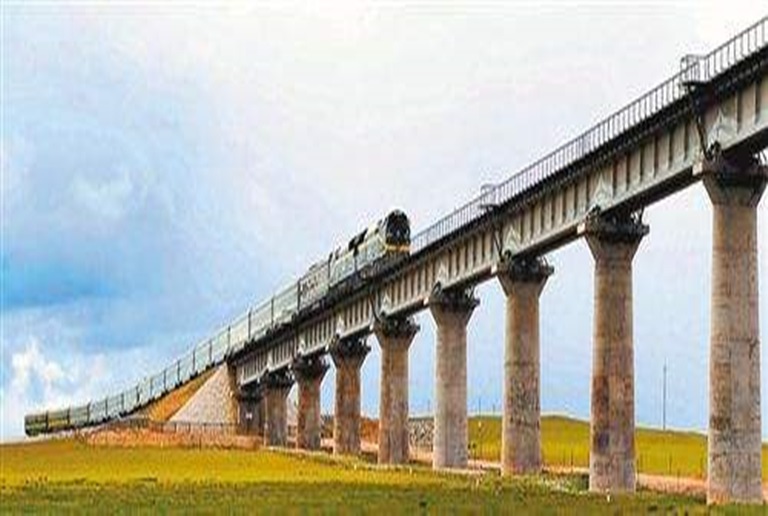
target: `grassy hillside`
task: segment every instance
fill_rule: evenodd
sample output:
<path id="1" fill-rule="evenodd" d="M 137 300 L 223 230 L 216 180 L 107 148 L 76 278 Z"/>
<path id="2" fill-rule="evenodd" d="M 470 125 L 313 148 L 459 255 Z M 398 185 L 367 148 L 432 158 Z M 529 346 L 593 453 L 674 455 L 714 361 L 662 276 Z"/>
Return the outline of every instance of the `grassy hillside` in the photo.
<path id="1" fill-rule="evenodd" d="M 697 433 L 646 429 L 641 428 L 636 431 L 636 450 L 639 473 L 649 473 L 704 478 L 706 473 L 706 463 L 707 445 L 705 436 Z M 589 458 L 589 426 L 587 422 L 559 416 L 544 416 L 542 420 L 542 439 L 543 457 L 545 464 L 552 465 L 587 467 Z M 499 416 L 471 417 L 469 424 L 471 455 L 476 458 L 498 461 L 500 457 L 501 435 L 501 421 Z M 763 479 L 768 482 L 768 445 L 763 445 Z"/>
<path id="2" fill-rule="evenodd" d="M 212 449 L 111 448 L 90 446 L 74 441 L 48 441 L 31 444 L 1 446 L 2 466 L 0 473 L 0 512 L 78 512 L 107 513 L 123 512 L 270 513 L 290 511 L 297 513 L 386 513 L 390 514 L 435 513 L 574 513 L 607 514 L 658 511 L 705 513 L 706 507 L 701 499 L 641 493 L 636 496 L 606 498 L 585 493 L 585 478 L 577 475 L 503 480 L 497 475 L 474 476 L 435 474 L 427 467 L 381 469 L 353 459 L 337 461 L 326 456 L 302 456 L 263 451 L 243 451 Z"/>

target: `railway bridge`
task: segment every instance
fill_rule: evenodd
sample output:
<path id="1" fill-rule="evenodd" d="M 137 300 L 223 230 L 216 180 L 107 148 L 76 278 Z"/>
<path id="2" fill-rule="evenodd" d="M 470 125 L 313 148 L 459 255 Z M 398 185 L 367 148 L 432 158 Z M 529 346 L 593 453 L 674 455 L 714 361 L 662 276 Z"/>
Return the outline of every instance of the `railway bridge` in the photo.
<path id="1" fill-rule="evenodd" d="M 759 157 L 768 144 L 768 17 L 705 55 L 684 57 L 679 73 L 502 183 L 493 187 L 412 237 L 410 253 L 390 262 L 343 292 L 327 294 L 283 318 L 278 295 L 270 301 L 269 324 L 262 324 L 264 310 L 252 309 L 191 352 L 191 364 L 181 360 L 149 381 L 155 384 L 128 391 L 129 409 L 119 409 L 103 407 L 105 419 L 126 412 L 203 369 L 226 361 L 237 385 L 240 417 L 263 427 L 268 444 L 286 446 L 286 400 L 293 383 L 298 384 L 299 402 L 297 446 L 308 449 L 320 447 L 320 384 L 331 363 L 336 369 L 334 435 L 334 453 L 353 454 L 360 452 L 360 369 L 374 339 L 381 348 L 378 462 L 398 464 L 408 460 L 408 419 L 409 347 L 419 329 L 412 316 L 428 310 L 436 326 L 435 398 L 433 460 L 434 468 L 464 468 L 467 464 L 467 325 L 478 302 L 473 289 L 482 282 L 497 281 L 506 296 L 503 423 L 501 463 L 504 474 L 534 473 L 541 469 L 539 326 L 539 297 L 554 269 L 545 261 L 548 252 L 584 238 L 594 258 L 594 303 L 589 486 L 593 492 L 635 491 L 635 477 L 632 258 L 650 229 L 641 219 L 644 208 L 696 183 L 702 183 L 711 200 L 713 221 L 708 458 L 708 501 L 761 501 L 761 441 L 757 229 L 757 207 L 768 180 L 768 168 Z"/>

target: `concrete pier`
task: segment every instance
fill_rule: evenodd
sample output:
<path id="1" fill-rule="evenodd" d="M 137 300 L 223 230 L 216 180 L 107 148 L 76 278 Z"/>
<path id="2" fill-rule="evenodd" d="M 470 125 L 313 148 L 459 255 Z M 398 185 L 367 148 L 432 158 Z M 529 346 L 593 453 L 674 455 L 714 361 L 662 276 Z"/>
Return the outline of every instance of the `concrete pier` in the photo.
<path id="1" fill-rule="evenodd" d="M 237 394 L 238 414 L 238 431 L 247 434 L 262 435 L 263 423 L 261 416 L 261 406 L 263 399 L 260 393 L 253 391 L 242 391 Z"/>
<path id="2" fill-rule="evenodd" d="M 710 349 L 710 409 L 708 447 L 708 471 L 707 494 L 708 503 L 761 503 L 761 458 L 760 357 L 758 292 L 757 207 L 768 180 L 768 168 L 758 165 L 751 157 L 739 163 L 722 161 L 707 164 L 703 181 L 713 206 L 713 235 Z"/>
<path id="3" fill-rule="evenodd" d="M 336 381 L 334 427 L 334 454 L 345 454 L 354 455 L 360 453 L 361 404 L 360 369 L 366 356 L 370 350 L 363 339 L 351 339 L 349 340 L 338 340 L 331 348 L 331 355 L 336 368 Z"/>
<path id="4" fill-rule="evenodd" d="M 381 347 L 381 364 L 379 416 L 379 437 L 378 462 L 382 464 L 403 464 L 409 460 L 409 431 L 408 427 L 409 407 L 408 391 L 409 371 L 409 348 L 419 328 L 411 319 L 387 319 L 376 325 L 374 332 Z"/>
<path id="5" fill-rule="evenodd" d="M 311 356 L 307 357 L 300 357 L 295 360 L 292 369 L 298 385 L 298 405 L 296 447 L 300 449 L 315 450 L 320 449 L 322 424 L 320 397 L 320 387 L 328 368 L 326 361 L 320 356 Z"/>
<path id="6" fill-rule="evenodd" d="M 436 324 L 436 375 L 435 396 L 436 402 L 434 420 L 433 469 L 450 468 L 466 468 L 468 459 L 467 394 L 467 354 L 466 327 L 473 311 L 480 302 L 469 293 L 462 292 L 440 292 L 431 297 L 429 307 Z"/>
<path id="7" fill-rule="evenodd" d="M 641 240 L 648 232 L 648 227 L 630 217 L 612 218 L 591 218 L 581 227 L 595 261 L 594 286 L 593 364 L 591 394 L 591 437 L 589 489 L 594 492 L 613 492 L 634 491 L 636 486 L 635 448 L 634 375 L 632 295 L 632 261 Z"/>
<path id="8" fill-rule="evenodd" d="M 540 391 L 539 297 L 548 278 L 554 270 L 541 259 L 514 260 L 504 265 L 498 277 L 506 296 L 506 310 L 502 438 L 502 474 L 530 474 L 539 472 L 541 468 Z"/>
<path id="9" fill-rule="evenodd" d="M 285 446 L 287 442 L 287 398 L 293 383 L 293 379 L 290 373 L 286 371 L 272 373 L 267 376 L 264 387 L 264 399 L 266 406 L 266 417 L 265 444 L 272 446 Z"/>

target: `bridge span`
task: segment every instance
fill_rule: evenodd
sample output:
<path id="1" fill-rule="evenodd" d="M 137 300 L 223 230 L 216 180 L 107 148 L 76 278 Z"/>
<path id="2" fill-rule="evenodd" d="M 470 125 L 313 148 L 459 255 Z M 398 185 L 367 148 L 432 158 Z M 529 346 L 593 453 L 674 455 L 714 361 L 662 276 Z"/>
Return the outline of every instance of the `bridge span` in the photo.
<path id="1" fill-rule="evenodd" d="M 758 502 L 762 499 L 757 230 L 757 207 L 768 180 L 768 169 L 759 154 L 768 146 L 768 17 L 706 55 L 685 57 L 679 73 L 506 181 L 491 188 L 413 237 L 409 254 L 386 264 L 370 278 L 308 302 L 286 317 L 280 309 L 281 295 L 251 310 L 192 352 L 191 375 L 226 360 L 237 384 L 241 423 L 263 428 L 266 441 L 273 446 L 286 445 L 286 399 L 293 383 L 299 384 L 298 447 L 311 449 L 320 447 L 320 385 L 331 361 L 336 368 L 334 451 L 343 455 L 360 452 L 360 369 L 370 348 L 366 339 L 373 334 L 382 351 L 379 414 L 379 463 L 401 463 L 408 460 L 408 352 L 418 328 L 411 316 L 428 309 L 437 327 L 433 461 L 434 468 L 461 468 L 467 466 L 467 325 L 478 302 L 473 287 L 496 279 L 506 295 L 502 469 L 505 474 L 533 473 L 541 470 L 540 431 L 539 297 L 553 271 L 546 261 L 546 253 L 584 237 L 594 258 L 594 312 L 589 490 L 603 492 L 634 491 L 636 479 L 632 291 L 632 260 L 649 229 L 642 221 L 642 209 L 700 181 L 712 202 L 713 220 L 708 461 L 708 501 Z M 162 373 L 163 390 L 182 381 L 182 361 Z M 129 392 L 129 409 L 156 397 L 151 386 L 144 400 L 141 387 Z"/>

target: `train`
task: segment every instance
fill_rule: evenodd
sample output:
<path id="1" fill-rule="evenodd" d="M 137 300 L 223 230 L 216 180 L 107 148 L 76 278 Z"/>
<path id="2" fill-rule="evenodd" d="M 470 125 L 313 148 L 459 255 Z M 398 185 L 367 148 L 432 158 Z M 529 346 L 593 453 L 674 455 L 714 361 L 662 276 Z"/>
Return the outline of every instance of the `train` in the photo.
<path id="1" fill-rule="evenodd" d="M 84 405 L 25 415 L 25 433 L 29 436 L 80 429 L 101 424 L 130 414 L 154 401 L 208 369 L 221 363 L 229 356 L 242 350 L 248 342 L 259 339 L 293 321 L 299 314 L 316 309 L 328 296 L 346 292 L 368 280 L 388 265 L 410 254 L 411 232 L 409 219 L 403 211 L 395 209 L 375 223 L 353 236 L 346 244 L 335 249 L 325 258 L 316 262 L 296 281 L 274 294 L 271 298 L 240 316 L 210 338 L 195 346 L 192 350 L 159 373 L 146 377 L 136 385 L 120 393 Z"/>

